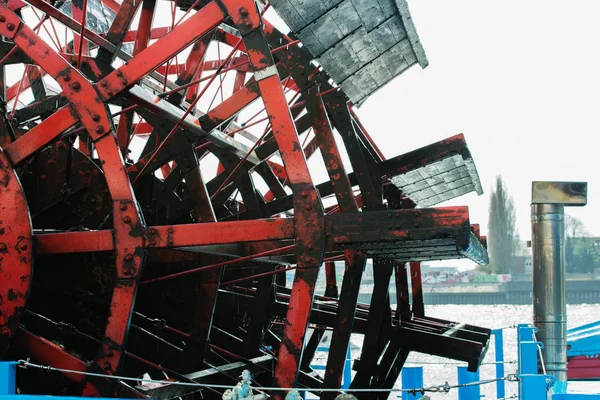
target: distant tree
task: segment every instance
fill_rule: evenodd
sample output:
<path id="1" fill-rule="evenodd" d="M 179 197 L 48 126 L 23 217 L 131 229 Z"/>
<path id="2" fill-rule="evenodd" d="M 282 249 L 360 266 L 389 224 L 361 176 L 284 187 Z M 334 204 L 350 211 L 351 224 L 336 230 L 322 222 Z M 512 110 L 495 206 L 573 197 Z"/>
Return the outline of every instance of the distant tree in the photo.
<path id="1" fill-rule="evenodd" d="M 514 202 L 511 196 L 508 195 L 505 184 L 500 175 L 498 175 L 490 197 L 489 219 L 488 230 L 488 250 L 490 257 L 490 264 L 487 270 L 494 273 L 509 273 L 511 267 L 516 260 L 519 247 L 519 237 L 516 228 L 516 216 Z"/>
<path id="2" fill-rule="evenodd" d="M 594 241 L 589 237 L 589 233 L 581 220 L 567 214 L 565 217 L 565 224 L 566 244 L 565 248 L 566 270 L 570 273 L 588 273 L 593 271 L 600 266 L 600 262 L 597 251 L 594 247 Z"/>

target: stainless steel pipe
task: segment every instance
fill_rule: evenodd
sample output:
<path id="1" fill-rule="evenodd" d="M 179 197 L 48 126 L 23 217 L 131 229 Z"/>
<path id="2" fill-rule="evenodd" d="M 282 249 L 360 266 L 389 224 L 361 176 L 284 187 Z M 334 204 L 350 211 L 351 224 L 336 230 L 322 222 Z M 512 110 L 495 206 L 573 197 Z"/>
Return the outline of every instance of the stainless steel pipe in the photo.
<path id="1" fill-rule="evenodd" d="M 564 204 L 532 204 L 531 209 L 532 236 L 533 272 L 533 323 L 538 329 L 537 340 L 543 342 L 542 357 L 547 373 L 554 376 L 559 381 L 567 381 L 566 333 L 567 329 L 566 296 L 565 236 L 564 219 Z"/>

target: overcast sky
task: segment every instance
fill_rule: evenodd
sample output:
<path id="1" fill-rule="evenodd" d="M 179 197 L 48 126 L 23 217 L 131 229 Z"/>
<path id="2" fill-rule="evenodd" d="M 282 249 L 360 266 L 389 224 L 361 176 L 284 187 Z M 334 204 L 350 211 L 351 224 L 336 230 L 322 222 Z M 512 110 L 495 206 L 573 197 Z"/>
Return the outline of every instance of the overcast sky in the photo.
<path id="1" fill-rule="evenodd" d="M 516 204 L 518 230 L 523 239 L 530 240 L 530 221 L 531 180 L 562 180 L 585 181 L 589 182 L 588 205 L 583 208 L 570 208 L 566 212 L 580 218 L 592 234 L 600 236 L 600 180 L 598 176 L 600 143 L 598 139 L 600 104 L 600 25 L 598 21 L 600 2 L 593 0 L 545 1 L 417 0 L 408 0 L 413 19 L 430 63 L 424 71 L 415 66 L 371 97 L 359 110 L 359 116 L 388 158 L 459 133 L 464 133 L 478 169 L 485 193 L 479 197 L 474 194 L 464 196 L 444 205 L 469 205 L 472 223 L 481 223 L 483 233 L 487 232 L 489 194 L 496 175 L 501 173 Z"/>

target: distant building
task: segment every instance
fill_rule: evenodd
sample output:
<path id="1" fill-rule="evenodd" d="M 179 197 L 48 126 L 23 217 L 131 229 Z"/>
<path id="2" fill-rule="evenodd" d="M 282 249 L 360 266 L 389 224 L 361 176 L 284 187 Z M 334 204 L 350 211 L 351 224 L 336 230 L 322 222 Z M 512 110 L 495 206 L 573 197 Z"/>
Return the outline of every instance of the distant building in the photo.
<path id="1" fill-rule="evenodd" d="M 531 255 L 522 255 L 516 257 L 514 262 L 509 268 L 508 273 L 512 275 L 523 274 L 532 274 L 532 260 Z"/>

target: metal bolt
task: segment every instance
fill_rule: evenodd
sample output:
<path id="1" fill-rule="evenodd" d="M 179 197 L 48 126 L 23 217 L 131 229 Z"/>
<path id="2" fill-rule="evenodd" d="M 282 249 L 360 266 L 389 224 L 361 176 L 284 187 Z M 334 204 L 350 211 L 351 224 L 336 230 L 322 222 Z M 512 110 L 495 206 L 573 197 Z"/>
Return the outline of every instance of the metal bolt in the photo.
<path id="1" fill-rule="evenodd" d="M 154 235 L 157 233 L 157 230 L 154 228 L 150 228 L 150 232 L 153 236 Z"/>
<path id="2" fill-rule="evenodd" d="M 71 80 L 71 76 L 69 75 L 67 75 L 63 77 L 64 81 L 69 82 Z"/>
<path id="3" fill-rule="evenodd" d="M 174 232 L 174 228 L 168 228 L 168 232 L 169 234 L 173 234 Z"/>
<path id="4" fill-rule="evenodd" d="M 128 254 L 125 256 L 125 260 L 129 262 L 133 261 L 133 256 L 132 254 Z"/>
<path id="5" fill-rule="evenodd" d="M 0 243 L 0 253 L 4 253 L 7 252 L 7 247 L 5 243 Z"/>
<path id="6" fill-rule="evenodd" d="M 305 207 L 306 212 L 307 211 L 308 211 L 312 210 L 312 206 L 308 205 Z"/>
<path id="7" fill-rule="evenodd" d="M 9 31 L 13 31 L 15 29 L 15 25 L 12 23 L 7 23 L 6 26 Z"/>
<path id="8" fill-rule="evenodd" d="M 19 246 L 20 249 L 24 251 L 28 249 L 28 247 L 27 243 L 21 243 Z"/>
<path id="9" fill-rule="evenodd" d="M 155 246 L 157 242 L 155 241 L 157 240 L 151 240 L 150 244 L 153 246 Z"/>
<path id="10" fill-rule="evenodd" d="M 240 9 L 240 14 L 245 17 L 246 16 L 250 15 L 249 14 L 248 10 L 244 7 L 243 7 L 241 8 Z"/>
<path id="11" fill-rule="evenodd" d="M 105 362 L 103 366 L 104 370 L 108 370 L 107 371 L 112 369 L 111 363 L 107 362 Z"/>
<path id="12" fill-rule="evenodd" d="M 98 121 L 100 120 L 100 116 L 98 114 L 94 114 L 92 117 L 93 121 L 97 122 Z"/>
<path id="13" fill-rule="evenodd" d="M 302 192 L 301 195 L 301 197 L 306 198 L 308 197 L 308 193 L 306 192 Z"/>
<path id="14" fill-rule="evenodd" d="M 128 268 L 123 270 L 123 274 L 127 276 L 133 275 L 134 271 L 132 269 Z"/>
<path id="15" fill-rule="evenodd" d="M 0 22 L 5 22 L 5 16 L 4 15 L 0 15 Z"/>
<path id="16" fill-rule="evenodd" d="M 105 81 L 101 81 L 101 86 L 106 87 L 107 86 L 107 82 Z"/>
<path id="17" fill-rule="evenodd" d="M 104 132 L 104 128 L 101 126 L 97 126 L 95 130 L 96 133 L 100 134 Z"/>
<path id="18" fill-rule="evenodd" d="M 123 75 L 121 70 L 117 70 L 116 73 L 116 74 L 118 77 L 122 77 L 122 75 Z"/>
<path id="19" fill-rule="evenodd" d="M 71 87 L 72 87 L 73 90 L 78 91 L 80 90 L 81 86 L 79 82 L 74 82 Z"/>
<path id="20" fill-rule="evenodd" d="M 127 79 L 122 79 L 122 82 L 123 86 L 127 86 L 128 84 L 128 83 Z"/>
<path id="21" fill-rule="evenodd" d="M 253 26 L 252 22 L 247 22 L 246 25 L 247 28 L 252 28 Z"/>
<path id="22" fill-rule="evenodd" d="M 128 225 L 131 221 L 131 218 L 128 216 L 124 216 L 123 218 L 123 222 L 127 223 Z"/>
<path id="23" fill-rule="evenodd" d="M 127 210 L 127 205 L 125 204 L 121 204 L 120 206 L 120 210 L 123 211 Z"/>
<path id="24" fill-rule="evenodd" d="M 108 351 L 106 355 L 108 356 L 106 357 L 113 357 L 114 354 L 112 350 Z"/>

